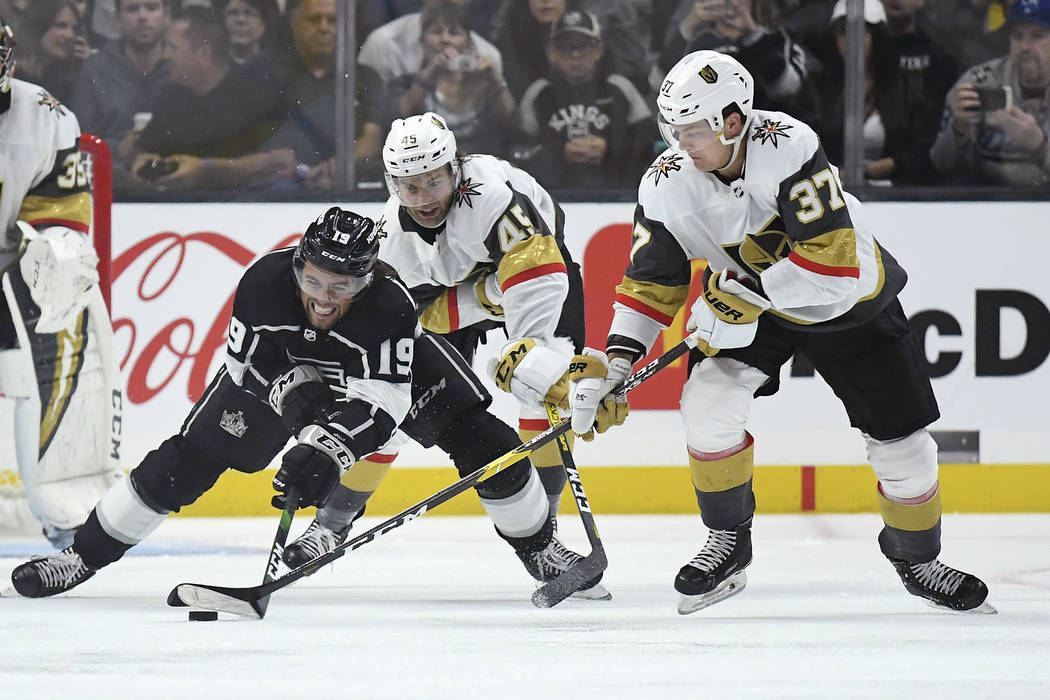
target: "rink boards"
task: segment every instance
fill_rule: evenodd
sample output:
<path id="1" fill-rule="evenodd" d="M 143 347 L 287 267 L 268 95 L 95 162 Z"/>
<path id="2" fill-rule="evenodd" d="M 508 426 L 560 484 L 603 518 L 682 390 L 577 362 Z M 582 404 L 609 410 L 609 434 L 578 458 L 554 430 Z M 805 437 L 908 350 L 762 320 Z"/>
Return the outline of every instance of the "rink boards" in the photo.
<path id="1" fill-rule="evenodd" d="M 869 203 L 864 209 L 880 241 L 910 273 L 901 299 L 924 343 L 943 417 L 932 428 L 966 436 L 962 447 L 943 456 L 942 480 L 947 511 L 1050 511 L 1050 432 L 1045 429 L 1050 384 L 1050 278 L 1044 273 L 1050 242 L 1041 232 L 1050 216 L 1050 203 L 959 202 L 955 203 Z M 222 360 L 224 333 L 235 286 L 244 268 L 260 255 L 290 243 L 327 204 L 252 204 L 122 204 L 114 208 L 113 308 L 117 351 L 127 385 L 123 463 L 127 469 L 178 427 Z M 750 426 L 756 438 L 756 484 L 760 509 L 774 512 L 875 510 L 874 479 L 865 463 L 864 443 L 823 381 L 802 368 L 784 368 L 780 394 L 756 402 Z M 628 425 L 578 449 L 576 458 L 597 511 L 666 513 L 695 511 L 677 405 L 685 368 L 680 362 L 633 392 Z M 612 289 L 622 276 L 630 244 L 632 204 L 566 204 L 566 244 L 584 272 L 589 344 L 601 346 L 611 318 Z M 413 448 L 404 452 L 370 506 L 369 514 L 385 514 L 427 495 L 455 477 L 443 453 Z M 244 515 L 268 512 L 268 478 L 230 474 L 189 513 Z M 655 354 L 682 337 L 681 314 L 657 343 Z M 497 395 L 494 410 L 512 423 L 517 416 L 513 401 Z M 459 498 L 442 511 L 480 513 L 474 498 Z M 374 217 L 382 210 L 377 202 L 349 206 Z M 478 367 L 499 341 L 483 346 Z"/>

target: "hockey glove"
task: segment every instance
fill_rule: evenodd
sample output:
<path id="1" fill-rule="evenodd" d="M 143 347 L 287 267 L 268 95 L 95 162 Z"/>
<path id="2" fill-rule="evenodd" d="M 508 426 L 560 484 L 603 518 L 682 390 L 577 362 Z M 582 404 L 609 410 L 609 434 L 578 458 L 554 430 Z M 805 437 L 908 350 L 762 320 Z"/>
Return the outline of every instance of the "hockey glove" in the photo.
<path id="1" fill-rule="evenodd" d="M 34 302 L 40 309 L 40 316 L 34 329 L 39 333 L 52 334 L 72 326 L 89 301 L 89 294 L 97 285 L 99 278 L 97 270 L 98 258 L 86 235 L 62 226 L 51 226 L 39 232 L 26 222 L 21 220 L 16 222 L 23 235 L 24 250 L 19 261 L 20 270 Z"/>
<path id="2" fill-rule="evenodd" d="M 721 349 L 746 347 L 753 342 L 757 329 L 759 316 L 772 305 L 768 300 L 736 279 L 734 271 L 720 271 L 712 272 L 709 267 L 704 276 L 703 292 L 691 308 L 691 316 L 686 327 L 688 331 L 699 330 L 700 334 L 697 348 L 708 356 L 713 356 Z"/>
<path id="3" fill-rule="evenodd" d="M 320 507 L 325 503 L 338 482 L 340 475 L 355 462 L 354 456 L 341 441 L 321 425 L 309 425 L 299 437 L 299 443 L 288 450 L 282 458 L 282 464 L 273 480 L 274 489 L 279 492 L 272 500 L 272 505 L 281 510 L 285 509 L 287 492 L 293 484 L 299 493 L 299 506 L 313 505 Z"/>
<path id="4" fill-rule="evenodd" d="M 316 368 L 310 365 L 298 365 L 277 377 L 269 387 L 268 402 L 293 436 L 297 436 L 308 424 L 325 422 L 336 409 L 334 396 Z"/>
<path id="5" fill-rule="evenodd" d="M 568 385 L 566 368 L 568 364 L 565 357 L 550 348 L 541 346 L 531 339 L 525 339 L 506 344 L 501 360 L 491 360 L 489 371 L 499 388 L 513 395 L 522 403 L 528 405 L 539 405 L 545 402 L 551 403 L 561 408 L 567 408 Z"/>
<path id="6" fill-rule="evenodd" d="M 570 390 L 571 428 L 586 441 L 593 440 L 595 431 L 602 433 L 612 426 L 623 424 L 629 411 L 626 396 L 622 394 L 609 394 L 611 390 L 630 376 L 632 365 L 626 358 L 618 357 L 609 360 L 605 353 L 591 348 L 584 348 L 583 353 L 574 357 L 570 364 L 568 376 Z"/>

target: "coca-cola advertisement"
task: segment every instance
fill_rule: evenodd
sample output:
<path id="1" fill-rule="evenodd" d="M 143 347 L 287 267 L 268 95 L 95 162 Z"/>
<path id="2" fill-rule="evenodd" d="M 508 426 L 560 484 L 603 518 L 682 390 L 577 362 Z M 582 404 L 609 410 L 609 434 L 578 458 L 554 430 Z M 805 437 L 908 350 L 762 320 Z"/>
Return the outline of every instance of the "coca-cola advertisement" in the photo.
<path id="1" fill-rule="evenodd" d="M 1050 283 L 1038 268 L 1043 255 L 1021 254 L 1037 242 L 1028 239 L 1050 212 L 1050 205 L 871 203 L 864 209 L 880 240 L 909 271 L 910 281 L 901 298 L 923 340 L 944 416 L 934 428 L 981 432 L 982 461 L 1021 462 L 1043 460 L 1050 450 L 1046 433 L 1035 418 L 1044 399 L 1034 386 L 1050 387 L 1046 343 Z M 226 328 L 236 285 L 244 269 L 263 253 L 295 243 L 302 231 L 328 204 L 128 204 L 115 206 L 113 246 L 113 317 L 117 351 L 126 387 L 124 465 L 129 468 L 162 440 L 176 431 L 223 360 Z M 822 380 L 801 364 L 784 368 L 779 394 L 756 402 L 752 418 L 758 464 L 860 464 L 865 461 L 863 439 L 849 427 L 843 410 Z M 626 427 L 578 448 L 578 462 L 585 465 L 670 465 L 686 463 L 677 405 L 687 362 L 681 360 L 630 394 L 632 411 Z M 612 317 L 613 288 L 622 278 L 631 244 L 633 204 L 566 204 L 566 238 L 571 254 L 584 267 L 588 344 L 601 348 Z M 978 252 L 961 244 L 994 227 L 997 248 L 1017 258 L 1009 266 L 985 264 L 992 251 Z M 438 451 L 408 448 L 398 466 L 443 466 L 448 459 Z M 683 336 L 688 304 L 656 341 L 651 358 L 673 345 Z M 512 423 L 518 413 L 512 398 L 493 388 L 495 410 Z M 501 345 L 502 335 L 481 348 L 476 366 L 482 373 L 488 355 Z M 378 202 L 347 205 L 371 217 L 382 213 Z"/>

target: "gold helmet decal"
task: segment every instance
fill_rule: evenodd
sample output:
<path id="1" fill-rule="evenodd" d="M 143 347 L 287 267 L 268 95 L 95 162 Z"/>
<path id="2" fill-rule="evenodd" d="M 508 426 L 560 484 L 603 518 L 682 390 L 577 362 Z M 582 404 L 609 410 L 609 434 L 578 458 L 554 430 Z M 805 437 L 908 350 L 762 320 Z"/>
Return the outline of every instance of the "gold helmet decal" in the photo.
<path id="1" fill-rule="evenodd" d="M 431 116 L 431 121 L 437 126 L 442 129 L 446 129 L 447 128 L 445 124 L 439 119 L 434 116 Z"/>
<path id="2" fill-rule="evenodd" d="M 718 73 L 708 64 L 703 67 L 699 72 L 700 77 L 706 82 L 710 84 L 716 83 L 718 79 Z"/>

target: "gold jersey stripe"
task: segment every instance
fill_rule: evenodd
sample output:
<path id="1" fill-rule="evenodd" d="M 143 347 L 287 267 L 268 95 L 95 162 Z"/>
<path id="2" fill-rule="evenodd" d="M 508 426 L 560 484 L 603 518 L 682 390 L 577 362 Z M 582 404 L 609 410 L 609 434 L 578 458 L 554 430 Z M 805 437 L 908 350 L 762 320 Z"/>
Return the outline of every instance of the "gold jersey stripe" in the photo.
<path id="1" fill-rule="evenodd" d="M 446 288 L 444 292 L 428 306 L 420 315 L 420 322 L 425 330 L 438 334 L 446 334 L 458 328 L 458 306 L 455 297 L 456 288 Z"/>
<path id="2" fill-rule="evenodd" d="M 843 228 L 831 231 L 812 238 L 794 243 L 792 252 L 805 260 L 821 267 L 858 270 L 860 265 L 857 250 L 856 233 L 853 228 Z"/>
<path id="3" fill-rule="evenodd" d="M 56 354 L 53 368 L 51 394 L 41 413 L 39 441 L 39 449 L 41 453 L 50 442 L 56 429 L 60 423 L 73 392 L 83 355 L 83 348 L 85 341 L 84 331 L 86 322 L 86 313 L 82 311 L 78 317 L 72 332 L 65 330 L 59 332 L 56 336 Z"/>
<path id="4" fill-rule="evenodd" d="M 18 215 L 19 219 L 32 223 L 38 221 L 42 221 L 58 223 L 86 231 L 90 224 L 91 218 L 91 196 L 89 192 L 81 192 L 63 197 L 51 197 L 32 195 L 25 197 Z"/>
<path id="5" fill-rule="evenodd" d="M 855 306 L 875 298 L 879 295 L 883 288 L 885 281 L 885 269 L 883 264 L 880 245 L 874 245 L 877 274 L 877 282 L 875 287 L 872 292 L 858 300 L 854 305 Z M 801 325 L 811 325 L 816 322 L 797 318 L 776 309 L 770 308 L 765 313 L 770 313 L 796 324 Z"/>
<path id="6" fill-rule="evenodd" d="M 497 278 L 503 291 L 517 283 L 551 272 L 566 272 L 564 260 L 554 237 L 549 235 L 533 235 L 513 246 L 502 258 L 497 269 Z"/>
<path id="7" fill-rule="evenodd" d="M 878 496 L 880 510 L 885 524 L 896 529 L 914 532 L 929 530 L 935 526 L 941 517 L 942 509 L 940 490 L 938 489 L 934 496 L 924 503 L 916 505 L 908 505 L 895 502 L 889 499 L 879 491 Z"/>
<path id="8" fill-rule="evenodd" d="M 689 284 L 674 286 L 669 286 L 651 282 L 638 281 L 625 276 L 622 282 L 615 289 L 615 293 L 633 299 L 646 307 L 655 311 L 668 322 L 663 325 L 669 325 L 678 311 L 685 303 L 688 297 L 690 288 Z"/>

